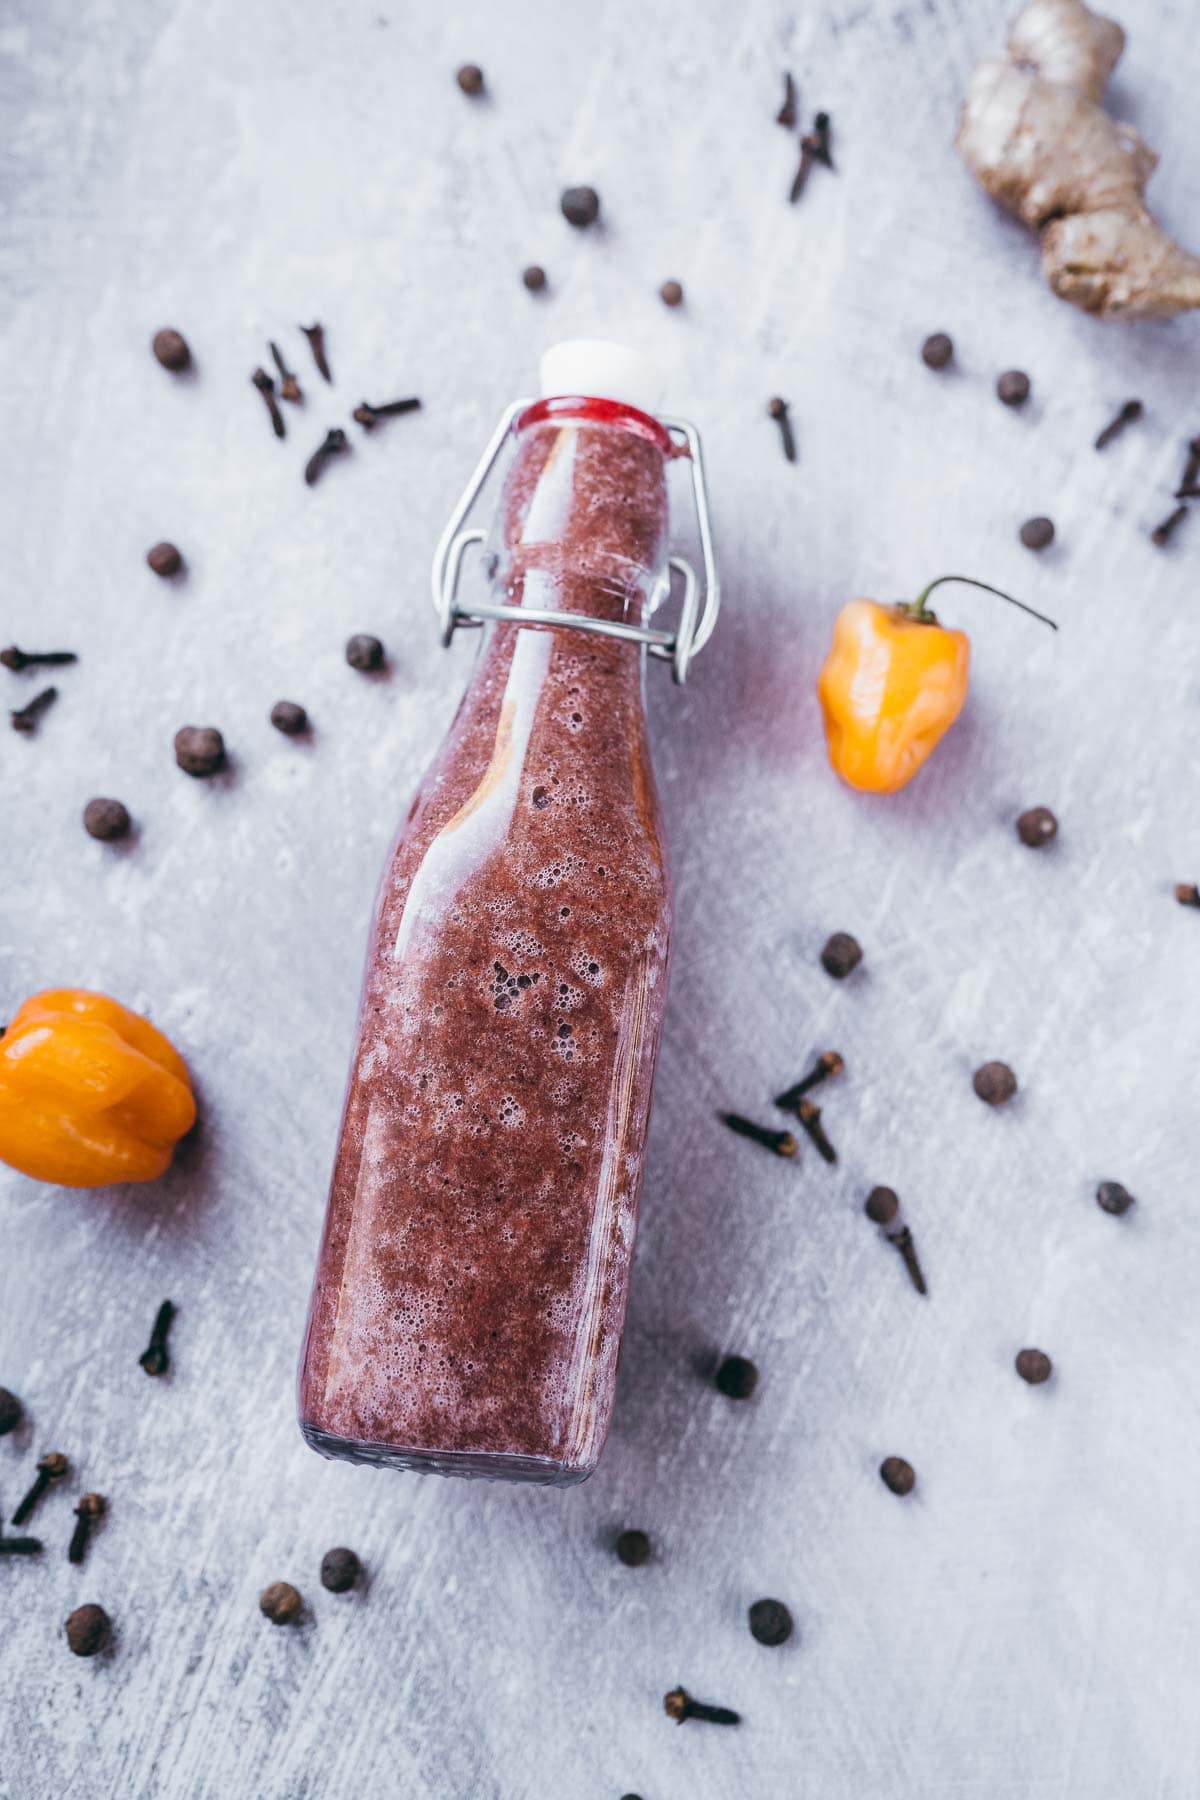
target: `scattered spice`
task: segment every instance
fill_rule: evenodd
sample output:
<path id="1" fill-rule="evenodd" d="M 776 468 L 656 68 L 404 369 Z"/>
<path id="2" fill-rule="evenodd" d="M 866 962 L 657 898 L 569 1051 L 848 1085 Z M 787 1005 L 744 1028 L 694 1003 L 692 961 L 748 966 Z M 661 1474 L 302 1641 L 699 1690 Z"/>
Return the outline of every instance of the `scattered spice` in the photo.
<path id="1" fill-rule="evenodd" d="M 1053 812 L 1045 806 L 1036 806 L 1023 812 L 1016 821 L 1016 830 L 1021 842 L 1028 847 L 1041 848 L 1057 836 L 1058 822 Z"/>
<path id="2" fill-rule="evenodd" d="M 797 120 L 797 93 L 794 79 L 789 71 L 784 72 L 784 94 L 783 101 L 776 116 L 776 123 L 788 130 L 795 128 Z"/>
<path id="3" fill-rule="evenodd" d="M 114 841 L 127 837 L 132 823 L 128 810 L 121 801 L 112 798 L 96 797 L 87 803 L 83 812 L 83 824 L 87 833 L 95 839 L 102 841 Z"/>
<path id="4" fill-rule="evenodd" d="M 560 205 L 563 215 L 572 226 L 581 229 L 591 226 L 599 216 L 600 200 L 596 190 L 588 185 L 564 189 L 560 199 Z"/>
<path id="5" fill-rule="evenodd" d="M 866 1216 L 879 1227 L 887 1227 L 895 1220 L 899 1212 L 899 1198 L 895 1191 L 885 1186 L 877 1186 L 870 1192 L 864 1205 Z"/>
<path id="6" fill-rule="evenodd" d="M 25 734 L 32 734 L 36 729 L 40 718 L 53 703 L 57 697 L 58 690 L 51 685 L 33 697 L 24 708 L 13 710 L 10 715 L 13 729 Z"/>
<path id="7" fill-rule="evenodd" d="M 759 1377 L 757 1366 L 747 1358 L 732 1355 L 725 1358 L 717 1369 L 714 1379 L 717 1390 L 730 1399 L 741 1400 L 751 1398 L 756 1388 Z"/>
<path id="8" fill-rule="evenodd" d="M 336 455 L 343 453 L 348 449 L 348 441 L 345 431 L 339 427 L 328 430 L 324 439 L 310 458 L 305 467 L 304 474 L 305 483 L 310 486 L 315 484 L 327 462 Z"/>
<path id="9" fill-rule="evenodd" d="M 789 194 L 789 202 L 794 204 L 804 191 L 813 163 L 819 163 L 832 171 L 833 166 L 830 148 L 830 116 L 824 112 L 818 112 L 815 116 L 812 130 L 802 136 L 800 141 L 801 149 L 800 159 Z"/>
<path id="10" fill-rule="evenodd" d="M 182 334 L 172 328 L 165 328 L 158 331 L 152 339 L 152 351 L 161 366 L 173 372 L 179 372 L 187 368 L 191 361 L 190 349 Z"/>
<path id="11" fill-rule="evenodd" d="M 168 578 L 177 574 L 183 566 L 183 558 L 177 547 L 170 542 L 164 541 L 154 545 L 147 553 L 146 562 L 153 572 L 161 578 Z"/>
<path id="12" fill-rule="evenodd" d="M 371 430 L 380 418 L 406 414 L 421 408 L 421 400 L 417 397 L 410 397 L 386 403 L 369 403 L 364 401 L 354 411 L 352 417 L 367 430 Z"/>
<path id="13" fill-rule="evenodd" d="M 911 1465 L 903 1458 L 896 1456 L 887 1456 L 881 1464 L 879 1471 L 881 1479 L 893 1494 L 903 1497 L 912 1493 L 916 1484 L 916 1475 Z"/>
<path id="14" fill-rule="evenodd" d="M 949 365 L 953 357 L 953 343 L 948 334 L 940 332 L 926 337 L 921 349 L 921 357 L 926 366 L 932 370 L 941 370 Z"/>
<path id="15" fill-rule="evenodd" d="M 9 1555 L 19 1556 L 40 1554 L 44 1548 L 42 1540 L 29 1536 L 6 1537 L 0 1536 L 0 1556 Z"/>
<path id="16" fill-rule="evenodd" d="M 224 741 L 220 731 L 212 727 L 185 726 L 175 734 L 174 743 L 176 763 L 183 771 L 196 778 L 212 776 L 224 766 L 226 758 Z"/>
<path id="17" fill-rule="evenodd" d="M 75 1509 L 76 1523 L 68 1550 L 68 1560 L 73 1564 L 82 1564 L 91 1530 L 106 1509 L 106 1499 L 97 1493 L 84 1493 Z"/>
<path id="18" fill-rule="evenodd" d="M 751 1634 L 759 1644 L 771 1647 L 781 1646 L 793 1635 L 794 1622 L 788 1606 L 779 1600 L 765 1598 L 756 1601 L 748 1609 L 749 1626 Z"/>
<path id="19" fill-rule="evenodd" d="M 797 1115 L 802 1127 L 822 1158 L 829 1164 L 837 1163 L 837 1154 L 822 1126 L 820 1108 L 809 1099 L 800 1099 L 796 1109 Z"/>
<path id="20" fill-rule="evenodd" d="M 1200 435 L 1189 440 L 1187 447 L 1187 456 L 1180 486 L 1175 495 L 1176 499 L 1196 497 L 1200 497 Z"/>
<path id="21" fill-rule="evenodd" d="M 790 1131 L 781 1131 L 762 1126 L 740 1115 L 730 1112 L 719 1112 L 717 1116 L 733 1132 L 761 1145 L 782 1157 L 794 1157 L 798 1152 L 798 1141 Z"/>
<path id="22" fill-rule="evenodd" d="M 32 653 L 23 651 L 14 645 L 0 650 L 0 664 L 17 673 L 35 665 L 54 666 L 72 664 L 78 660 L 76 653 L 65 651 L 37 652 Z"/>
<path id="23" fill-rule="evenodd" d="M 851 934 L 841 931 L 833 933 L 825 944 L 820 954 L 820 961 L 826 972 L 835 979 L 841 980 L 850 975 L 863 959 L 863 952 L 859 943 Z"/>
<path id="24" fill-rule="evenodd" d="M 693 1719 L 725 1725 L 737 1725 L 740 1721 L 740 1715 L 731 1709 L 700 1702 L 692 1698 L 683 1687 L 679 1686 L 666 1694 L 664 1698 L 664 1711 L 679 1725 L 689 1719 Z"/>
<path id="25" fill-rule="evenodd" d="M 674 279 L 665 280 L 659 290 L 660 299 L 669 308 L 677 308 L 683 303 L 684 291 L 681 283 Z"/>
<path id="26" fill-rule="evenodd" d="M 1024 521 L 1019 530 L 1019 538 L 1024 546 L 1035 551 L 1040 551 L 1046 548 L 1053 542 L 1055 535 L 1055 528 L 1052 520 L 1044 516 L 1037 516 Z"/>
<path id="27" fill-rule="evenodd" d="M 293 405 L 302 402 L 302 393 L 298 379 L 295 373 L 289 370 L 277 344 L 273 340 L 269 342 L 269 349 L 280 378 L 280 396 Z"/>
<path id="28" fill-rule="evenodd" d="M 68 1460 L 62 1453 L 49 1453 L 39 1459 L 34 1482 L 13 1513 L 11 1523 L 16 1526 L 24 1524 L 32 1514 L 49 1487 L 62 1480 L 68 1471 Z"/>
<path id="29" fill-rule="evenodd" d="M 1181 503 L 1150 532 L 1151 542 L 1157 547 L 1162 548 L 1166 547 L 1188 513 L 1188 507 Z"/>
<path id="30" fill-rule="evenodd" d="M 111 1623 L 109 1616 L 102 1607 L 94 1603 L 89 1603 L 76 1608 L 66 1619 L 65 1628 L 68 1645 L 73 1654 L 83 1657 L 93 1656 L 103 1648 L 110 1633 Z"/>
<path id="31" fill-rule="evenodd" d="M 293 1624 L 299 1617 L 303 1607 L 302 1597 L 297 1589 L 290 1583 L 280 1581 L 269 1584 L 261 1593 L 259 1599 L 260 1611 L 275 1625 Z"/>
<path id="32" fill-rule="evenodd" d="M 251 378 L 252 383 L 261 394 L 268 412 L 274 434 L 278 439 L 283 439 L 286 434 L 285 422 L 275 397 L 275 384 L 270 375 L 260 366 L 253 371 Z"/>
<path id="33" fill-rule="evenodd" d="M 535 293 L 543 291 L 547 285 L 547 276 L 545 271 L 540 265 L 529 265 L 522 272 L 522 283 L 528 291 Z"/>
<path id="34" fill-rule="evenodd" d="M 1101 1209 L 1112 1216 L 1121 1216 L 1135 1204 L 1135 1198 L 1120 1182 L 1113 1180 L 1105 1180 L 1097 1187 L 1096 1200 Z"/>
<path id="35" fill-rule="evenodd" d="M 1101 431 L 1095 440 L 1094 447 L 1097 451 L 1103 450 L 1131 423 L 1139 419 L 1143 412 L 1143 403 L 1136 399 L 1130 399 L 1123 404 L 1116 415 Z"/>
<path id="36" fill-rule="evenodd" d="M 384 644 L 377 637 L 367 634 L 355 634 L 347 642 L 345 649 L 346 662 L 352 667 L 363 672 L 375 672 L 383 667 L 385 656 Z"/>
<path id="37" fill-rule="evenodd" d="M 767 409 L 769 416 L 777 421 L 784 457 L 790 463 L 795 463 L 797 459 L 795 440 L 791 424 L 788 404 L 782 397 L 774 396 L 769 400 Z"/>
<path id="38" fill-rule="evenodd" d="M 349 1591 L 357 1582 L 363 1570 L 359 1557 L 353 1550 L 346 1547 L 336 1547 L 324 1553 L 320 1567 L 320 1579 L 322 1586 L 330 1592 L 341 1593 Z"/>
<path id="39" fill-rule="evenodd" d="M 999 1106 L 1009 1102 L 1017 1090 L 1017 1078 L 1009 1066 L 1000 1061 L 991 1061 L 977 1069 L 972 1078 L 974 1091 L 979 1098 L 991 1106 Z"/>
<path id="40" fill-rule="evenodd" d="M 1175 885 L 1174 894 L 1176 899 L 1179 904 L 1190 907 L 1200 907 L 1200 888 L 1194 883 L 1180 883 Z"/>
<path id="41" fill-rule="evenodd" d="M 168 1299 L 161 1303 L 156 1314 L 147 1348 L 138 1359 L 140 1365 L 148 1375 L 156 1377 L 165 1373 L 169 1368 L 168 1335 L 177 1309 L 172 1301 Z"/>
<path id="42" fill-rule="evenodd" d="M 864 1205 L 864 1211 L 869 1219 L 882 1229 L 887 1240 L 900 1254 L 911 1282 L 917 1292 L 923 1296 L 927 1294 L 927 1286 L 919 1260 L 910 1228 L 906 1225 L 900 1225 L 894 1230 L 888 1228 L 894 1225 L 899 1215 L 900 1203 L 896 1191 L 884 1186 L 879 1186 L 871 1190 Z"/>
<path id="43" fill-rule="evenodd" d="M 303 326 L 299 327 L 308 341 L 312 356 L 319 373 L 328 384 L 333 382 L 327 355 L 324 336 L 324 328 L 319 322 L 307 327 Z"/>
<path id="44" fill-rule="evenodd" d="M 619 1534 L 614 1545 L 616 1554 L 621 1563 L 628 1567 L 641 1567 L 650 1559 L 652 1545 L 649 1537 L 644 1531 L 637 1529 L 626 1529 Z"/>
<path id="45" fill-rule="evenodd" d="M 21 1401 L 8 1389 L 0 1387 L 0 1436 L 5 1436 L 12 1432 L 19 1423 L 23 1415 L 23 1407 Z"/>
<path id="46" fill-rule="evenodd" d="M 456 72 L 456 82 L 462 92 L 469 97 L 478 97 L 484 90 L 485 83 L 483 72 L 477 65 L 464 64 Z"/>
<path id="47" fill-rule="evenodd" d="M 789 1088 L 775 1097 L 775 1105 L 785 1111 L 795 1111 L 800 1100 L 814 1088 L 826 1080 L 839 1074 L 845 1069 L 844 1060 L 838 1051 L 829 1051 L 821 1054 L 809 1072 Z"/>
<path id="48" fill-rule="evenodd" d="M 272 708 L 269 716 L 271 724 L 283 734 L 293 736 L 303 734 L 308 728 L 308 716 L 305 708 L 298 703 L 286 700 L 279 700 Z"/>
<path id="49" fill-rule="evenodd" d="M 1008 407 L 1015 408 L 1022 406 L 1028 399 L 1031 389 L 1030 377 L 1022 370 L 1009 370 L 1002 373 L 997 380 L 996 390 L 999 400 Z"/>
<path id="50" fill-rule="evenodd" d="M 1024 1348 L 1017 1353 L 1015 1360 L 1016 1370 L 1022 1380 L 1031 1385 L 1040 1385 L 1048 1380 L 1052 1372 L 1052 1361 L 1042 1350 L 1034 1348 Z"/>

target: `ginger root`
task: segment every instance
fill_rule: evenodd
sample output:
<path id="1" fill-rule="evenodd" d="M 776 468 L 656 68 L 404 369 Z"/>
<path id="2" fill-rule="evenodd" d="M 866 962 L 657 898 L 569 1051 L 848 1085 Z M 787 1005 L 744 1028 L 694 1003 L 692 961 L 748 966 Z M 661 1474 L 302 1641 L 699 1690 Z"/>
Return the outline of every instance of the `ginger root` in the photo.
<path id="1" fill-rule="evenodd" d="M 975 68 L 956 135 L 958 150 L 984 189 L 1040 236 L 1044 275 L 1055 292 L 1084 310 L 1113 318 L 1164 317 L 1200 306 L 1200 260 L 1179 247 L 1143 204 L 1144 188 L 1159 158 L 1131 125 L 1112 120 L 1101 104 L 1106 84 L 1123 51 L 1126 36 L 1119 24 L 1092 12 L 1081 0 L 1030 0 L 1010 28 L 1005 59 L 988 58 Z"/>

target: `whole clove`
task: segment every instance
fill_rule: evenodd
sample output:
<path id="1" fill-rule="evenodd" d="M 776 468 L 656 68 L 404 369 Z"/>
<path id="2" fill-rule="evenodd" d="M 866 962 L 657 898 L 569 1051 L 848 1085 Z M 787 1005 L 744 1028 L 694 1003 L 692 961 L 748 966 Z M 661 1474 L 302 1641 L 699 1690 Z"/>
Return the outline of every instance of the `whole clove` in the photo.
<path id="1" fill-rule="evenodd" d="M 879 1471 L 882 1480 L 892 1493 L 904 1497 L 912 1493 L 916 1485 L 916 1475 L 911 1465 L 903 1458 L 896 1456 L 887 1456 L 881 1464 Z"/>
<path id="2" fill-rule="evenodd" d="M 175 761 L 183 771 L 196 778 L 209 777 L 219 772 L 225 764 L 226 752 L 222 733 L 215 727 L 184 726 L 176 733 L 174 739 Z"/>
<path id="3" fill-rule="evenodd" d="M 274 435 L 281 440 L 286 436 L 286 426 L 275 397 L 275 385 L 269 374 L 263 368 L 259 367 L 253 371 L 251 378 L 252 383 L 262 395 L 270 418 Z"/>
<path id="4" fill-rule="evenodd" d="M 1174 889 L 1175 898 L 1179 904 L 1190 907 L 1200 907 L 1200 888 L 1194 883 L 1177 883 Z"/>
<path id="5" fill-rule="evenodd" d="M 831 935 L 820 952 L 820 961 L 826 972 L 835 979 L 842 980 L 849 976 L 862 961 L 863 951 L 857 940 L 849 933 L 838 931 Z"/>
<path id="6" fill-rule="evenodd" d="M 1151 543 L 1160 548 L 1166 547 L 1188 513 L 1188 505 L 1180 504 L 1150 532 Z"/>
<path id="7" fill-rule="evenodd" d="M 913 1237 L 910 1228 L 903 1226 L 898 1232 L 885 1234 L 899 1252 L 914 1289 L 923 1297 L 928 1293 L 927 1285 L 917 1254 Z"/>
<path id="8" fill-rule="evenodd" d="M 768 402 L 767 414 L 778 422 L 783 453 L 788 463 L 795 463 L 797 459 L 796 445 L 790 419 L 788 403 L 782 397 L 774 396 Z"/>
<path id="9" fill-rule="evenodd" d="M 810 1099 L 801 1099 L 796 1107 L 797 1116 L 802 1127 L 822 1158 L 830 1165 L 837 1162 L 837 1153 L 827 1136 L 821 1122 L 821 1110 Z"/>
<path id="10" fill-rule="evenodd" d="M 364 400 L 351 416 L 367 430 L 373 429 L 379 418 L 402 415 L 420 409 L 422 403 L 418 397 L 410 397 L 386 403 L 369 403 Z"/>
<path id="11" fill-rule="evenodd" d="M 1135 1204 L 1135 1198 L 1120 1181 L 1106 1180 L 1100 1183 L 1096 1192 L 1096 1200 L 1101 1209 L 1113 1216 L 1121 1216 Z"/>
<path id="12" fill-rule="evenodd" d="M 759 1377 L 757 1366 L 750 1359 L 737 1355 L 732 1355 L 723 1359 L 716 1372 L 714 1382 L 719 1392 L 729 1398 L 737 1400 L 749 1399 L 756 1389 Z"/>
<path id="13" fill-rule="evenodd" d="M 156 1314 L 147 1347 L 138 1359 L 140 1365 L 148 1375 L 156 1377 L 165 1373 L 169 1367 L 168 1336 L 177 1309 L 172 1301 L 168 1299 L 161 1303 Z"/>
<path id="14" fill-rule="evenodd" d="M 0 1556 L 8 1555 L 19 1556 L 40 1554 L 44 1548 L 42 1540 L 29 1536 L 6 1537 L 0 1536 Z"/>
<path id="15" fill-rule="evenodd" d="M 1053 1366 L 1050 1358 L 1041 1349 L 1025 1348 L 1018 1352 L 1015 1358 L 1015 1368 L 1021 1379 L 1030 1385 L 1041 1385 L 1049 1379 Z"/>
<path id="16" fill-rule="evenodd" d="M 794 204 L 804 191 L 813 164 L 818 163 L 832 171 L 833 165 L 830 144 L 830 116 L 824 112 L 818 112 L 815 116 L 812 130 L 802 136 L 800 141 L 801 151 L 799 163 L 789 194 L 789 202 Z"/>
<path id="17" fill-rule="evenodd" d="M 781 1601 L 769 1598 L 763 1598 L 752 1603 L 748 1610 L 750 1632 L 757 1642 L 769 1647 L 777 1647 L 789 1640 L 794 1630 L 794 1622 L 789 1608 Z"/>
<path id="18" fill-rule="evenodd" d="M 1021 407 L 1028 399 L 1031 389 L 1029 376 L 1022 370 L 1009 370 L 1002 373 L 997 380 L 996 387 L 997 396 L 1003 404 L 1011 408 Z"/>
<path id="19" fill-rule="evenodd" d="M 336 1547 L 326 1552 L 322 1558 L 320 1568 L 320 1580 L 323 1587 L 329 1592 L 342 1593 L 349 1591 L 357 1583 L 362 1571 L 362 1566 L 359 1558 L 353 1550 L 346 1547 Z"/>
<path id="20" fill-rule="evenodd" d="M 12 1515 L 11 1524 L 18 1526 L 25 1524 L 50 1486 L 62 1480 L 69 1468 L 67 1458 L 61 1453 L 49 1453 L 38 1460 L 35 1480 Z"/>
<path id="21" fill-rule="evenodd" d="M 23 1415 L 23 1406 L 18 1397 L 6 1388 L 0 1387 L 0 1436 L 5 1436 L 12 1432 L 19 1423 Z"/>
<path id="22" fill-rule="evenodd" d="M 68 1617 L 65 1628 L 69 1648 L 74 1655 L 89 1657 L 95 1655 L 104 1647 L 110 1633 L 111 1623 L 109 1616 L 102 1607 L 93 1602 L 76 1608 Z"/>
<path id="23" fill-rule="evenodd" d="M 1125 402 L 1114 417 L 1100 432 L 1094 442 L 1094 449 L 1101 451 L 1125 430 L 1127 426 L 1141 417 L 1144 409 L 1141 400 L 1132 399 Z"/>
<path id="24" fill-rule="evenodd" d="M 679 1686 L 666 1694 L 664 1698 L 664 1711 L 678 1724 L 693 1719 L 725 1725 L 737 1725 L 740 1721 L 740 1715 L 731 1709 L 700 1702 L 691 1697 L 683 1687 Z"/>
<path id="25" fill-rule="evenodd" d="M 774 1104 L 782 1110 L 795 1111 L 799 1101 L 813 1089 L 828 1079 L 841 1073 L 845 1066 L 843 1057 L 837 1051 L 829 1051 L 821 1054 L 809 1072 L 785 1091 L 775 1097 Z"/>
<path id="26" fill-rule="evenodd" d="M 158 331 L 152 339 L 152 350 L 155 357 L 163 367 L 173 372 L 181 372 L 189 366 L 191 359 L 190 349 L 182 334 L 172 328 L 165 328 Z"/>
<path id="27" fill-rule="evenodd" d="M 600 201 L 596 190 L 589 186 L 578 186 L 565 189 L 560 198 L 560 207 L 563 215 L 572 226 L 578 229 L 584 229 L 595 223 L 600 211 Z"/>
<path id="28" fill-rule="evenodd" d="M 981 1066 L 973 1075 L 972 1084 L 977 1097 L 993 1107 L 1008 1103 L 1016 1092 L 1018 1085 L 1016 1076 L 1008 1065 L 998 1061 L 991 1061 Z"/>
<path id="29" fill-rule="evenodd" d="M 718 1112 L 718 1117 L 731 1131 L 765 1147 L 782 1157 L 794 1157 L 798 1152 L 798 1141 L 790 1131 L 778 1131 L 758 1124 L 740 1115 L 730 1112 Z"/>
<path id="30" fill-rule="evenodd" d="M 275 1625 L 291 1624 L 298 1620 L 303 1608 L 302 1596 L 292 1584 L 281 1581 L 270 1583 L 261 1593 L 259 1599 L 260 1612 Z"/>
<path id="31" fill-rule="evenodd" d="M 478 65 L 464 64 L 456 72 L 456 82 L 462 92 L 469 97 L 476 97 L 483 93 L 485 82 L 483 71 Z"/>
<path id="32" fill-rule="evenodd" d="M 302 391 L 296 374 L 288 369 L 281 351 L 275 341 L 269 340 L 269 349 L 280 378 L 280 397 L 293 405 L 302 402 Z"/>
<path id="33" fill-rule="evenodd" d="M 1200 435 L 1189 440 L 1187 447 L 1187 456 L 1179 490 L 1174 497 L 1178 499 L 1186 497 L 1200 497 Z"/>
<path id="34" fill-rule="evenodd" d="M 305 468 L 304 479 L 307 486 L 315 484 L 326 464 L 333 457 L 348 450 L 348 442 L 345 431 L 340 428 L 332 428 L 327 433 L 325 438 L 310 458 Z"/>
<path id="35" fill-rule="evenodd" d="M 128 810 L 121 801 L 111 798 L 97 797 L 87 803 L 83 812 L 83 825 L 88 834 L 99 841 L 116 841 L 128 836 L 132 823 Z"/>
<path id="36" fill-rule="evenodd" d="M 784 71 L 784 94 L 783 101 L 776 115 L 776 123 L 788 130 L 795 128 L 797 120 L 797 93 L 795 83 L 790 71 Z"/>
<path id="37" fill-rule="evenodd" d="M 0 664 L 17 673 L 33 666 L 55 666 L 72 664 L 78 660 L 76 653 L 65 651 L 37 652 L 32 653 L 23 651 L 14 645 L 0 650 Z"/>
<path id="38" fill-rule="evenodd" d="M 25 734 L 32 734 L 36 729 L 41 717 L 55 701 L 58 691 L 55 687 L 50 686 L 33 697 L 24 708 L 13 710 L 10 714 L 13 729 Z"/>
<path id="39" fill-rule="evenodd" d="M 921 357 L 926 366 L 932 370 L 940 371 L 949 365 L 953 358 L 953 342 L 947 333 L 939 332 L 930 335 L 924 340 L 921 350 Z"/>
<path id="40" fill-rule="evenodd" d="M 84 1493 L 75 1509 L 76 1523 L 68 1550 L 68 1560 L 73 1564 L 82 1564 L 90 1534 L 94 1525 L 106 1510 L 106 1498 L 96 1493 Z"/>
<path id="41" fill-rule="evenodd" d="M 913 1287 L 921 1295 L 927 1295 L 927 1286 L 918 1257 L 910 1228 L 901 1224 L 890 1230 L 899 1217 L 900 1203 L 896 1191 L 884 1186 L 878 1186 L 871 1190 L 864 1205 L 866 1216 L 881 1229 L 888 1242 L 898 1249 Z"/>
<path id="42" fill-rule="evenodd" d="M 540 265 L 529 265 L 522 272 L 522 283 L 530 293 L 537 293 L 543 291 L 547 285 L 547 277 L 546 272 Z"/>
<path id="43" fill-rule="evenodd" d="M 1057 836 L 1058 822 L 1051 809 L 1044 806 L 1036 806 L 1021 813 L 1016 822 L 1016 831 L 1021 842 L 1028 847 L 1040 848 L 1052 841 Z"/>
<path id="44" fill-rule="evenodd" d="M 155 544 L 147 553 L 146 561 L 151 570 L 161 578 L 166 579 L 178 574 L 183 565 L 182 555 L 175 545 L 166 541 Z"/>
<path id="45" fill-rule="evenodd" d="M 648 1534 L 640 1529 L 633 1528 L 622 1531 L 615 1540 L 614 1549 L 619 1561 L 627 1567 L 641 1567 L 650 1559 L 652 1546 Z"/>
<path id="46" fill-rule="evenodd" d="M 328 361 L 324 335 L 324 328 L 319 322 L 307 327 L 303 326 L 299 327 L 308 341 L 313 359 L 318 371 L 327 383 L 332 383 L 332 377 Z"/>

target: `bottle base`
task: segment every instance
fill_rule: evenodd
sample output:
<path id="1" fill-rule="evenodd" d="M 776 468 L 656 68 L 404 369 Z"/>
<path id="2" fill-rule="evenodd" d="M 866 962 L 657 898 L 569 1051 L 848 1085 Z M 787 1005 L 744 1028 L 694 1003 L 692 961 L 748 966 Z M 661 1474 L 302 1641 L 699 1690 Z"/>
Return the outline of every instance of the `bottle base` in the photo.
<path id="1" fill-rule="evenodd" d="M 528 1483 L 565 1487 L 579 1484 L 590 1476 L 594 1467 L 569 1468 L 552 1458 L 499 1452 L 469 1451 L 434 1451 L 352 1439 L 329 1433 L 302 1420 L 299 1428 L 307 1444 L 323 1457 L 380 1467 L 472 1479 Z"/>

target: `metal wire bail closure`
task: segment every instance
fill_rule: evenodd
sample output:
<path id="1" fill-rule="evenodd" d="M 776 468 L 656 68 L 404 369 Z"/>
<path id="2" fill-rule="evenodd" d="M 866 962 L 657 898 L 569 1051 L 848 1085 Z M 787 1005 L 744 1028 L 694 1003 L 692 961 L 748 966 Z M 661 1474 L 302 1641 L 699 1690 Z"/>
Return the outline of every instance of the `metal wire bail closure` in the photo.
<path id="1" fill-rule="evenodd" d="M 459 625 L 477 625 L 491 619 L 575 629 L 644 645 L 650 655 L 670 662 L 675 683 L 684 684 L 692 657 L 704 647 L 712 633 L 719 612 L 720 590 L 713 549 L 707 490 L 699 432 L 686 420 L 664 417 L 658 421 L 670 436 L 682 439 L 690 462 L 693 494 L 704 573 L 703 591 L 695 570 L 687 559 L 674 553 L 668 557 L 669 568 L 681 576 L 683 589 L 679 619 L 674 631 L 540 608 L 487 603 L 459 606 L 457 596 L 464 554 L 471 546 L 486 541 L 486 529 L 465 524 L 472 509 L 502 451 L 517 418 L 535 402 L 519 398 L 504 411 L 448 521 L 435 550 L 431 579 L 433 604 L 441 624 L 443 644 L 448 645 Z"/>

